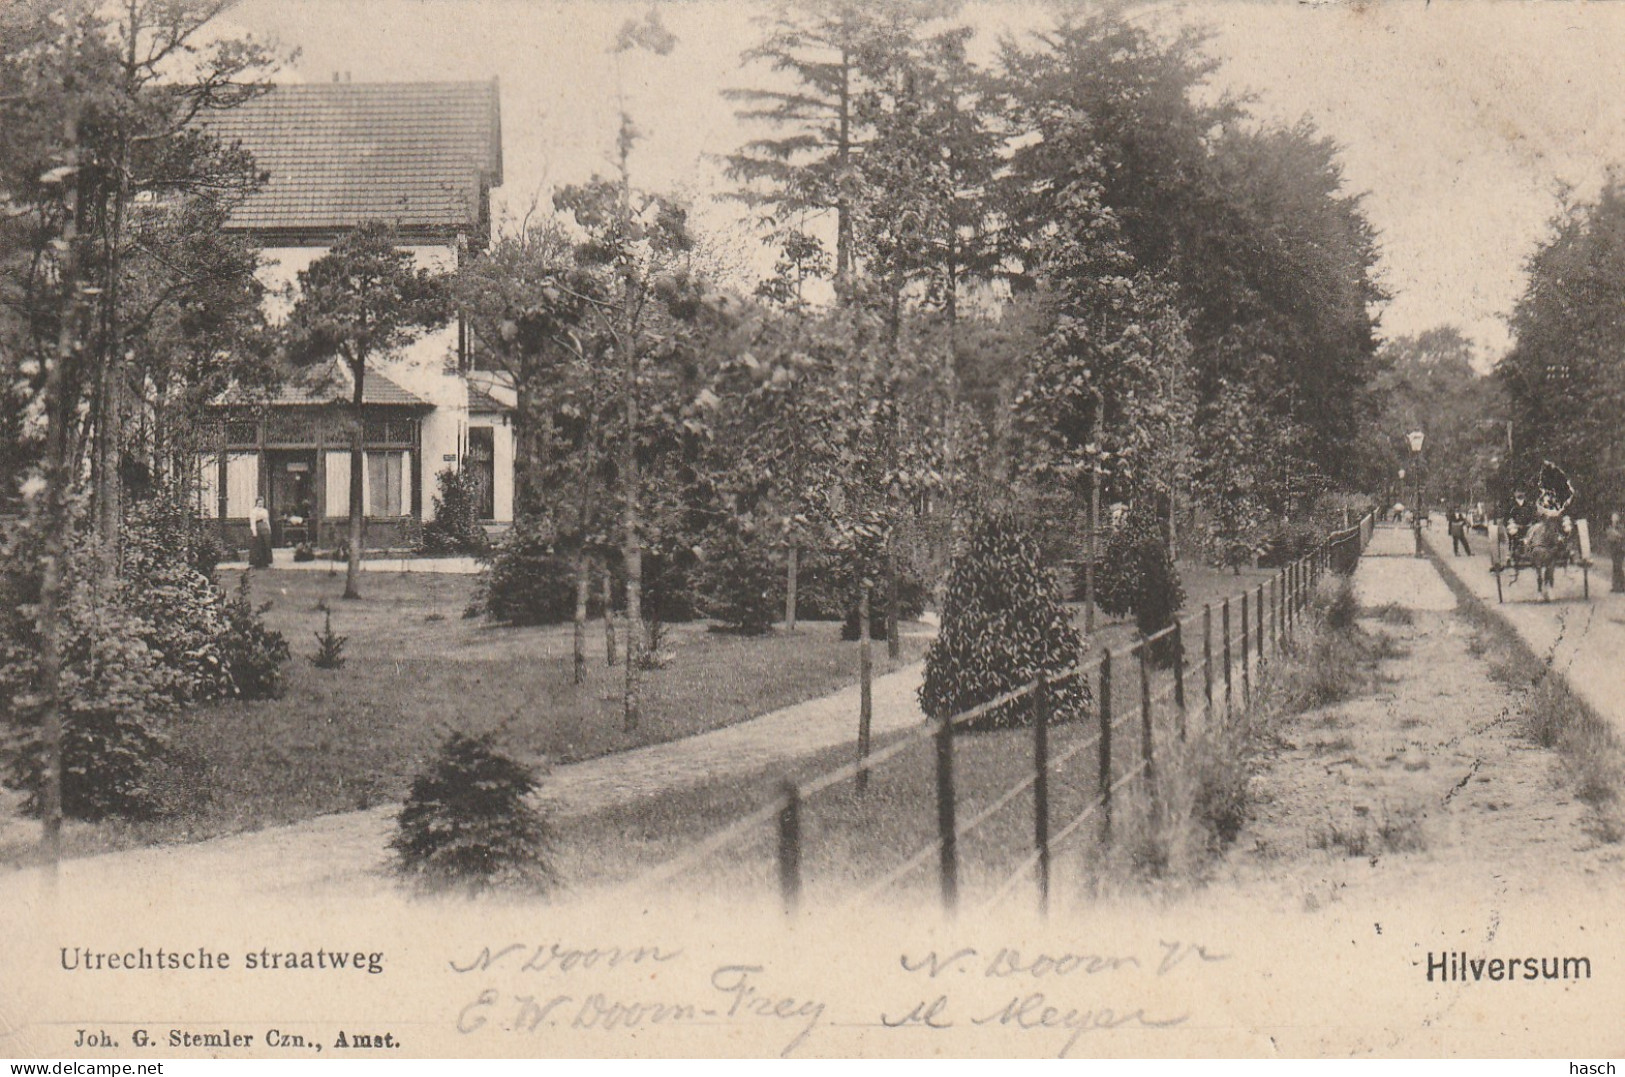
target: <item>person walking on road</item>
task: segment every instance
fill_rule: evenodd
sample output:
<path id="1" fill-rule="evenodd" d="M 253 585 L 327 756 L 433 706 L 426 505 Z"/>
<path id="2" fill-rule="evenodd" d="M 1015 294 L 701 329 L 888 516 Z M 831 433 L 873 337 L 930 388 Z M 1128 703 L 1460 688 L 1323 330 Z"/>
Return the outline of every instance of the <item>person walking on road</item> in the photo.
<path id="1" fill-rule="evenodd" d="M 1463 554 L 1472 555 L 1468 540 L 1466 519 L 1465 514 L 1458 510 L 1452 510 L 1447 514 L 1448 529 L 1452 542 L 1453 557 Z"/>

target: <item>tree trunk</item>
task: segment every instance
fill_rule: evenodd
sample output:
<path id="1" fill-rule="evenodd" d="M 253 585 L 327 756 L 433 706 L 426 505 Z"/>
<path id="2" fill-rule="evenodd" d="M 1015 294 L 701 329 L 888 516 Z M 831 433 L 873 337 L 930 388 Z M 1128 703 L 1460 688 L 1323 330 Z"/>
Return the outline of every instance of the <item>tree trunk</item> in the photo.
<path id="1" fill-rule="evenodd" d="M 360 599 L 359 580 L 361 564 L 363 521 L 364 438 L 365 434 L 363 409 L 365 366 L 364 360 L 351 364 L 354 381 L 354 390 L 352 403 L 353 425 L 351 439 L 348 517 L 349 546 L 344 599 Z"/>
<path id="2" fill-rule="evenodd" d="M 837 233 L 834 283 L 837 301 L 846 301 L 852 266 L 852 229 L 850 200 L 845 195 L 845 177 L 849 165 L 851 148 L 851 79 L 852 61 L 849 49 L 842 45 L 839 64 L 839 80 L 838 132 L 836 153 L 838 164 L 836 212 Z"/>
<path id="3" fill-rule="evenodd" d="M 793 633 L 796 629 L 798 569 L 798 546 L 792 541 L 787 548 L 785 617 L 786 631 Z"/>
<path id="4" fill-rule="evenodd" d="M 588 558 L 584 550 L 578 550 L 576 557 L 576 591 L 573 624 L 574 628 L 573 645 L 573 684 L 583 684 L 586 679 L 586 624 L 590 586 Z"/>
<path id="5" fill-rule="evenodd" d="M 621 448 L 620 471 L 624 485 L 623 530 L 627 629 L 625 647 L 625 687 L 623 701 L 623 726 L 628 732 L 637 729 L 640 717 L 640 665 L 642 657 L 642 610 L 641 606 L 642 560 L 639 495 L 639 479 L 635 445 L 638 416 L 637 383 L 637 357 L 631 326 L 624 326 L 622 337 L 624 376 L 623 388 L 624 426 Z"/>
<path id="6" fill-rule="evenodd" d="M 888 658 L 897 659 L 900 655 L 900 634 L 898 629 L 899 613 L 896 531 L 895 523 L 888 537 L 886 556 L 887 588 L 886 602 L 887 606 L 886 625 Z"/>
<path id="7" fill-rule="evenodd" d="M 67 487 L 70 481 L 68 425 L 75 410 L 67 403 L 68 368 L 73 364 L 77 346 L 78 284 L 76 257 L 78 201 L 75 197 L 63 227 L 64 254 L 60 270 L 63 304 L 56 359 L 48 371 L 45 390 L 47 424 L 45 454 L 45 487 L 42 496 L 43 544 L 37 627 L 40 641 L 39 676 L 43 707 L 41 731 L 45 761 L 41 799 L 43 852 L 50 877 L 54 883 L 61 856 L 63 758 L 62 753 L 63 726 L 61 678 L 60 606 L 68 541 Z M 67 165 L 76 169 L 79 162 L 79 112 L 76 100 L 70 97 L 65 133 Z"/>
<path id="8" fill-rule="evenodd" d="M 606 560 L 603 566 L 602 589 L 602 616 L 605 632 L 606 666 L 614 666 L 618 660 L 614 622 L 612 574 Z"/>
<path id="9" fill-rule="evenodd" d="M 103 352 L 96 408 L 96 434 L 94 464 L 94 490 L 96 543 L 99 584 L 108 591 L 116 584 L 118 574 L 120 523 L 122 518 L 120 460 L 122 421 L 121 381 L 123 376 L 121 359 L 111 350 Z M 104 295 L 103 302 L 111 302 L 111 297 Z M 104 348 L 108 340 L 104 328 Z"/>

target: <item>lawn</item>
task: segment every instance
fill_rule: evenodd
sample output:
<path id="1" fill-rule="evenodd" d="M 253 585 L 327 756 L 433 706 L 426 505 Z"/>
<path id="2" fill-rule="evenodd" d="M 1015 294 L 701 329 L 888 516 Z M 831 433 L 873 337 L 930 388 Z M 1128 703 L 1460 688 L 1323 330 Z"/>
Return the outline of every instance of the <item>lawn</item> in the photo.
<path id="1" fill-rule="evenodd" d="M 813 795 L 802 806 L 804 894 L 809 902 L 849 901 L 933 843 L 936 836 L 934 746 L 926 737 L 877 769 L 866 793 L 860 795 L 850 780 Z M 559 866 L 571 890 L 619 885 L 634 879 L 771 800 L 784 776 L 803 781 L 851 761 L 852 748 L 831 749 L 744 780 L 732 779 L 640 800 L 636 805 L 560 822 Z M 956 801 L 961 825 L 1031 774 L 1033 766 L 1031 729 L 961 734 L 955 741 Z M 1029 787 L 960 840 L 961 886 L 969 902 L 987 898 L 1033 849 L 1034 795 Z M 724 894 L 752 901 L 776 887 L 776 826 L 768 821 L 661 886 L 720 900 Z M 1094 797 L 1097 760 L 1091 722 L 1052 729 L 1052 760 L 1079 743 L 1089 742 L 1065 764 L 1052 767 L 1050 786 L 1052 833 L 1059 833 Z M 878 902 L 935 895 L 938 857 L 933 851 L 916 868 L 873 895 Z M 1088 823 L 1067 844 L 1073 848 L 1093 837 L 1096 829 Z"/>
<path id="2" fill-rule="evenodd" d="M 856 679 L 856 644 L 839 642 L 836 623 L 804 623 L 798 632 L 750 639 L 709 631 L 703 623 L 669 626 L 666 667 L 645 674 L 642 721 L 625 731 L 620 707 L 624 668 L 605 666 L 602 622 L 590 625 L 588 683 L 571 684 L 572 627 L 510 628 L 462 617 L 475 583 L 473 576 L 375 571 L 362 576 L 363 601 L 342 601 L 343 574 L 283 569 L 249 573 L 254 602 L 265 605 L 265 622 L 286 635 L 294 650 L 284 699 L 211 705 L 176 715 L 171 733 L 177 765 L 171 779 L 187 809 L 157 822 L 70 828 L 69 848 L 81 852 L 158 841 L 193 840 L 397 800 L 446 730 L 496 730 L 505 749 L 523 759 L 564 764 L 724 727 L 842 687 Z M 862 799 L 847 784 L 825 792 L 806 806 L 808 878 L 843 883 L 878 875 L 931 839 L 930 786 L 930 748 L 920 744 L 889 765 Z M 567 844 L 580 849 L 619 847 L 626 855 L 583 869 L 583 883 L 649 865 L 767 800 L 784 767 L 758 778 L 689 790 L 570 824 Z M 969 734 L 961 743 L 961 795 L 969 805 L 988 801 L 1031 769 L 1028 733 Z M 1032 794 L 1023 794 L 967 842 L 968 872 L 1013 867 L 1027 849 Z M 1183 563 L 1187 618 L 1270 577 L 1270 571 L 1229 572 Z M 346 637 L 343 669 L 322 671 L 309 662 L 329 610 L 334 633 Z M 719 859 L 713 870 L 753 877 L 772 866 L 761 842 Z M 1126 646 L 1134 637 L 1132 621 L 1105 619 L 1089 651 Z M 1093 787 L 1071 778 L 1055 785 L 1057 826 Z M 849 747 L 794 762 L 790 772 L 806 777 L 847 760 Z M 906 625 L 900 665 L 920 659 L 928 643 L 921 625 Z M 1137 680 L 1125 674 L 1113 694 L 1121 716 L 1136 706 Z M 16 834 L 34 835 L 29 826 L 0 836 L 0 859 L 18 855 Z M 876 676 L 896 668 L 876 645 Z M 904 886 L 930 885 L 929 867 L 918 870 Z M 1074 762 L 1076 776 L 1092 773 L 1087 751 Z M 1187 681 L 1194 706 L 1201 690 L 1194 670 Z M 1193 661 L 1200 652 L 1199 632 L 1186 637 Z M 1056 752 L 1078 732 L 1058 730 Z M 239 573 L 227 573 L 221 583 L 234 589 Z"/>
<path id="3" fill-rule="evenodd" d="M 343 574 L 266 569 L 250 574 L 253 600 L 264 605 L 266 623 L 285 634 L 293 649 L 285 697 L 276 701 L 214 703 L 175 715 L 170 733 L 178 766 L 171 779 L 187 810 L 153 823 L 75 828 L 69 845 L 82 851 L 154 841 L 191 840 L 368 806 L 402 797 L 412 777 L 447 730 L 497 730 L 503 748 L 522 759 L 568 763 L 721 728 L 840 688 L 857 680 L 857 644 L 840 642 L 838 623 L 803 623 L 795 633 L 749 638 L 709 631 L 704 623 L 668 626 L 666 667 L 644 674 L 641 721 L 635 730 L 624 730 L 621 697 L 625 666 L 606 667 L 602 622 L 591 625 L 587 684 L 572 684 L 572 626 L 511 628 L 462 617 L 475 581 L 472 577 L 418 573 L 366 573 L 362 580 L 363 601 L 342 601 Z M 319 670 L 309 660 L 329 609 L 334 633 L 347 637 L 342 669 Z M 921 658 L 928 643 L 923 626 L 905 624 L 900 662 L 889 662 L 883 644 L 874 647 L 876 676 Z M 235 589 L 239 574 L 227 573 L 221 584 Z"/>

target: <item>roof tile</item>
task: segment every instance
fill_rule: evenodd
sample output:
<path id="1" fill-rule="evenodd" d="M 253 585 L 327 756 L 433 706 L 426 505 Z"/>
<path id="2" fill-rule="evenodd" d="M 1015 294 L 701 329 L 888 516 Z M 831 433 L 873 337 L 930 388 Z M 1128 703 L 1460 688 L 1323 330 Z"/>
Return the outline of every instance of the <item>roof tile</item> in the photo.
<path id="1" fill-rule="evenodd" d="M 350 228 L 372 219 L 388 220 L 403 228 L 472 229 L 480 223 L 482 188 L 502 183 L 499 91 L 495 82 L 323 83 L 281 85 L 235 108 L 207 114 L 199 125 L 229 145 L 240 144 L 270 176 L 268 182 L 233 212 L 228 227 L 249 231 L 275 229 L 325 231 Z"/>

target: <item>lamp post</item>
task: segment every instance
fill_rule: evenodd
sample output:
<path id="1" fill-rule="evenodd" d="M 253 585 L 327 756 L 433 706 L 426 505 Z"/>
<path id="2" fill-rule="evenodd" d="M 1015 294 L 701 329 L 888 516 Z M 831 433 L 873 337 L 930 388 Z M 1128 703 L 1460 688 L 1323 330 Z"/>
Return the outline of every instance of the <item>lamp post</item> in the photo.
<path id="1" fill-rule="evenodd" d="M 1422 501 L 1422 484 L 1419 463 L 1425 436 L 1423 431 L 1415 430 L 1407 434 L 1407 440 L 1410 448 L 1415 487 L 1415 508 L 1413 512 L 1413 532 L 1415 544 L 1415 556 L 1422 557 L 1422 514 L 1425 510 Z"/>

